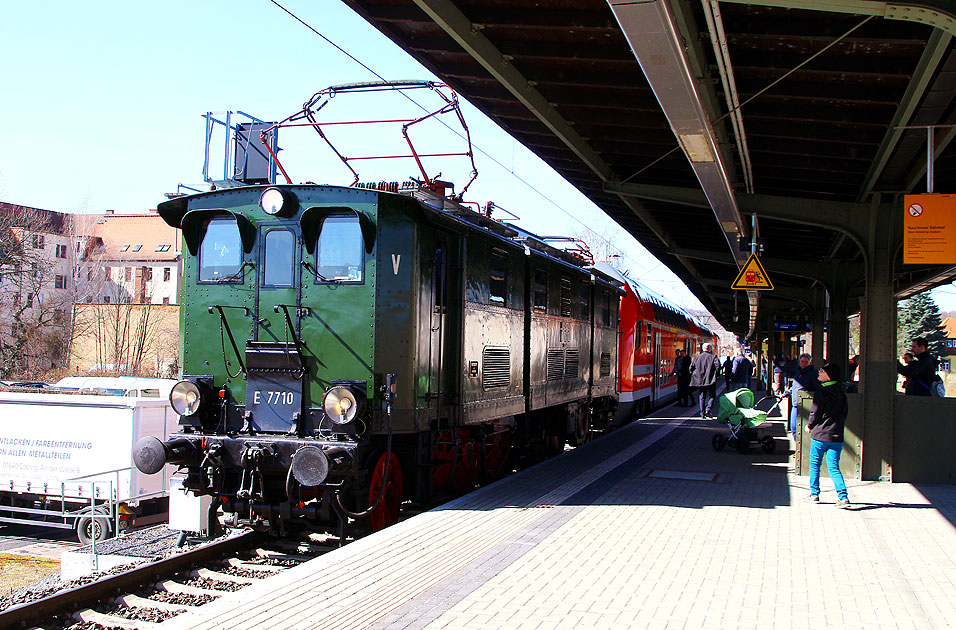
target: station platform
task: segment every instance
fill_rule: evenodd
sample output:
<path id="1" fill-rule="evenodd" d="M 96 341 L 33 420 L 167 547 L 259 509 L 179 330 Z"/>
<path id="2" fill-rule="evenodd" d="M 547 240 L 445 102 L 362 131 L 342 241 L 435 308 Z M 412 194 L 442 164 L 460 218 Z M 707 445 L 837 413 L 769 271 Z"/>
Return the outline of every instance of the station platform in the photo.
<path id="1" fill-rule="evenodd" d="M 849 481 L 852 509 L 837 509 L 832 484 L 824 477 L 821 504 L 807 504 L 808 478 L 793 475 L 784 424 L 779 418 L 761 427 L 776 437 L 776 453 L 713 451 L 711 440 L 725 425 L 685 416 L 693 410 L 671 406 L 578 448 L 235 593 L 163 623 L 164 627 L 191 629 L 491 629 L 542 630 L 562 628 L 629 629 L 925 629 L 950 628 L 956 620 L 956 487 Z"/>

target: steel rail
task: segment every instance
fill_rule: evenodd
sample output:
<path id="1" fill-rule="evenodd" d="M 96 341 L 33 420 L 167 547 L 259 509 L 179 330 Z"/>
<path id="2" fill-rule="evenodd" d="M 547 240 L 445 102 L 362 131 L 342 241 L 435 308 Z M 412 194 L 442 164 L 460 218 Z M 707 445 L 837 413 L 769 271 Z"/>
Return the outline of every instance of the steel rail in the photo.
<path id="1" fill-rule="evenodd" d="M 28 625 L 32 627 L 42 620 L 79 606 L 88 607 L 97 601 L 114 594 L 142 586 L 151 582 L 165 579 L 198 563 L 203 563 L 252 545 L 265 538 L 265 533 L 249 531 L 154 562 L 149 562 L 118 574 L 103 577 L 93 582 L 61 591 L 47 597 L 14 606 L 0 612 L 0 628 L 14 628 Z"/>

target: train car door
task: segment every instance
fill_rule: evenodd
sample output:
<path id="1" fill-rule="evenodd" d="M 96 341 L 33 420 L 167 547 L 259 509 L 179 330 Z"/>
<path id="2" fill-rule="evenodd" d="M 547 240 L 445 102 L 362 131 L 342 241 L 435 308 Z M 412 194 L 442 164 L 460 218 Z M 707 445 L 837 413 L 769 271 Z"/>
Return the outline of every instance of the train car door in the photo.
<path id="1" fill-rule="evenodd" d="M 460 364 L 458 358 L 458 323 L 460 319 L 454 306 L 458 302 L 458 284 L 455 280 L 458 248 L 455 235 L 436 231 L 433 246 L 430 252 L 425 252 L 425 259 L 431 258 L 432 264 L 423 268 L 422 285 L 425 289 L 420 296 L 423 319 L 428 328 L 425 372 L 426 388 L 418 394 L 424 397 L 428 406 L 440 416 L 449 413 L 448 401 L 458 396 L 457 377 Z"/>
<path id="2" fill-rule="evenodd" d="M 654 406 L 658 404 L 661 397 L 661 389 L 664 383 L 666 377 L 663 365 L 662 346 L 662 336 L 660 331 L 654 331 L 654 337 L 653 372 L 654 374 L 652 392 L 652 398 Z"/>
<path id="3" fill-rule="evenodd" d="M 255 341 L 282 343 L 293 342 L 300 332 L 299 318 L 295 309 L 300 303 L 300 262 L 301 238 L 297 222 L 285 221 L 260 225 L 260 253 L 256 316 L 258 324 L 254 336 Z M 289 330 L 286 313 L 287 308 L 295 329 Z"/>
<path id="4" fill-rule="evenodd" d="M 301 314 L 299 307 L 301 300 L 300 267 L 301 237 L 298 222 L 278 221 L 260 225 L 259 242 L 258 280 L 253 321 L 253 339 L 246 344 L 245 352 L 247 372 L 247 421 L 251 429 L 289 432 L 298 431 L 303 405 L 303 363 L 300 351 Z"/>

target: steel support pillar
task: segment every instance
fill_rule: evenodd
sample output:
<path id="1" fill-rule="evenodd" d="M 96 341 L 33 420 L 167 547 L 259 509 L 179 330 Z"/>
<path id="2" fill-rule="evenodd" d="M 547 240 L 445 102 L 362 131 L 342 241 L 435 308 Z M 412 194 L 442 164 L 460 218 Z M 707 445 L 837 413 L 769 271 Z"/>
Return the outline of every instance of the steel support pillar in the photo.
<path id="1" fill-rule="evenodd" d="M 881 202 L 880 195 L 876 195 L 870 211 L 866 258 L 866 292 L 862 303 L 864 307 L 861 318 L 861 370 L 860 391 L 863 397 L 863 435 L 861 477 L 865 480 L 878 479 L 892 481 L 892 465 L 894 414 L 894 400 L 896 388 L 896 301 L 893 289 L 893 257 L 900 239 L 902 215 L 898 210 L 899 200 Z"/>
<path id="2" fill-rule="evenodd" d="M 830 317 L 827 327 L 826 360 L 833 363 L 839 364 L 844 376 L 847 372 L 849 345 L 848 340 L 849 330 L 847 302 L 849 297 L 850 281 L 839 277 L 830 286 Z"/>
<path id="3" fill-rule="evenodd" d="M 826 291 L 821 287 L 812 288 L 811 311 L 811 346 L 810 353 L 816 365 L 822 366 L 824 362 L 824 339 L 826 316 Z"/>
<path id="4" fill-rule="evenodd" d="M 771 317 L 770 324 L 770 332 L 768 336 L 767 352 L 768 366 L 765 382 L 767 383 L 767 390 L 768 395 L 774 391 L 773 374 L 773 363 L 779 351 L 777 347 L 778 346 L 777 339 L 778 335 L 774 329 L 774 321 Z"/>

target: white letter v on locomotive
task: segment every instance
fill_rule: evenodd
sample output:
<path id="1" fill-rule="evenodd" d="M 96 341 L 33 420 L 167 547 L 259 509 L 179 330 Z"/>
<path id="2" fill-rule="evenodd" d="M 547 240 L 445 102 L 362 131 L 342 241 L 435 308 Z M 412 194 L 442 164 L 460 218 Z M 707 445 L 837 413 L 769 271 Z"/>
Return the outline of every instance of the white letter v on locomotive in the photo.
<path id="1" fill-rule="evenodd" d="M 398 275 L 400 263 L 401 254 L 393 254 L 391 255 L 394 275 Z"/>

